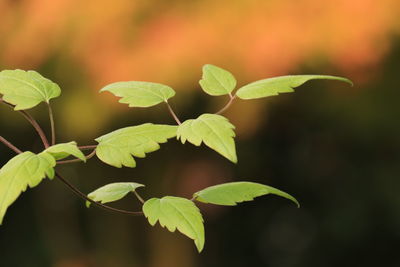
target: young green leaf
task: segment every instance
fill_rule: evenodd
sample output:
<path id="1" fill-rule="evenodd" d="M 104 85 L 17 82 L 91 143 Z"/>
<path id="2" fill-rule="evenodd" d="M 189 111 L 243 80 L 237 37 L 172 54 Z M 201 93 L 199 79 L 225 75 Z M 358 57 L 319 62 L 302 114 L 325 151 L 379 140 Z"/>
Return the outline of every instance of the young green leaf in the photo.
<path id="1" fill-rule="evenodd" d="M 244 99 L 253 99 L 260 98 L 277 95 L 280 93 L 287 93 L 294 92 L 294 88 L 300 86 L 306 82 L 310 80 L 321 79 L 336 80 L 346 82 L 352 85 L 352 83 L 349 79 L 335 76 L 321 75 L 292 75 L 288 76 L 284 76 L 272 78 L 265 79 L 254 82 L 244 86 L 239 89 L 236 94 L 239 98 Z"/>
<path id="2" fill-rule="evenodd" d="M 145 202 L 143 206 L 143 211 L 150 224 L 154 226 L 158 220 L 162 227 L 166 227 L 169 231 L 173 232 L 177 229 L 183 234 L 194 240 L 196 246 L 199 252 L 201 252 L 204 246 L 205 238 L 203 220 L 202 216 L 199 210 L 193 202 L 187 199 L 177 197 L 167 196 L 160 199 L 158 198 L 153 198 Z"/>
<path id="3" fill-rule="evenodd" d="M 288 194 L 282 191 L 272 187 L 265 185 L 257 183 L 249 182 L 233 182 L 212 186 L 197 192 L 193 195 L 196 200 L 205 203 L 220 205 L 233 206 L 239 203 L 247 201 L 252 201 L 256 197 L 271 194 L 277 195 L 288 199 L 294 202 L 299 208 L 299 203 L 295 198 Z"/>
<path id="4" fill-rule="evenodd" d="M 120 103 L 129 104 L 129 107 L 149 107 L 154 106 L 162 102 L 167 102 L 167 100 L 175 95 L 175 91 L 171 87 L 161 84 L 148 82 L 132 81 L 125 82 L 117 82 L 106 86 L 99 91 L 101 92 L 108 91 L 112 93 L 116 96 L 121 98 L 119 101 Z"/>
<path id="5" fill-rule="evenodd" d="M 130 167 L 136 167 L 136 162 L 132 156 L 143 158 L 145 157 L 145 153 L 149 153 L 157 150 L 160 148 L 159 143 L 165 143 L 168 139 L 176 136 L 177 126 L 165 125 L 158 125 L 147 123 L 142 125 L 123 128 L 102 136 L 96 139 L 99 144 L 96 149 L 96 154 L 100 160 L 110 165 L 120 168 L 123 166 Z"/>
<path id="6" fill-rule="evenodd" d="M 35 154 L 31 152 L 24 152 L 14 157 L 0 169 L 0 225 L 1 225 L 5 214 L 9 206 L 17 199 L 20 194 L 26 190 L 28 186 L 32 188 L 38 185 L 47 175 L 51 180 L 54 176 L 54 170 L 53 168 L 56 164 L 55 159 L 50 154 L 43 152 L 39 154 Z"/>
<path id="7" fill-rule="evenodd" d="M 86 162 L 86 157 L 78 147 L 76 142 L 72 141 L 73 142 L 58 144 L 54 145 L 46 149 L 45 151 L 52 155 L 56 160 L 60 160 L 65 158 L 71 155 L 85 162 Z"/>
<path id="8" fill-rule="evenodd" d="M 182 140 L 183 145 L 187 141 L 199 147 L 203 141 L 208 147 L 209 147 L 222 155 L 231 161 L 235 163 L 237 162 L 236 149 L 234 140 L 235 134 L 233 130 L 235 128 L 228 120 L 228 119 L 220 115 L 212 114 L 203 114 L 196 119 L 187 120 L 178 127 L 177 134 L 177 138 Z"/>
<path id="9" fill-rule="evenodd" d="M 145 186 L 142 184 L 131 182 L 121 182 L 119 183 L 114 183 L 108 184 L 97 189 L 89 194 L 88 195 L 89 198 L 97 202 L 106 203 L 116 201 L 121 199 L 126 196 L 129 192 L 134 192 L 137 188 Z M 90 206 L 90 202 L 88 201 L 87 200 L 86 205 L 88 207 Z"/>
<path id="10" fill-rule="evenodd" d="M 204 91 L 208 94 L 213 96 L 217 96 L 229 94 L 233 91 L 236 86 L 236 80 L 234 76 L 229 72 L 223 69 L 213 65 L 209 64 L 203 66 L 203 74 L 202 78 L 199 83 Z"/>
<path id="11" fill-rule="evenodd" d="M 61 95 L 61 88 L 55 83 L 45 78 L 35 71 L 27 71 L 16 69 L 18 70 L 4 70 L 0 72 L 0 94 L 2 94 L 5 101 L 11 104 L 15 105 L 15 110 L 21 110 L 33 108 L 41 102 L 45 102 L 49 103 L 50 100 Z"/>

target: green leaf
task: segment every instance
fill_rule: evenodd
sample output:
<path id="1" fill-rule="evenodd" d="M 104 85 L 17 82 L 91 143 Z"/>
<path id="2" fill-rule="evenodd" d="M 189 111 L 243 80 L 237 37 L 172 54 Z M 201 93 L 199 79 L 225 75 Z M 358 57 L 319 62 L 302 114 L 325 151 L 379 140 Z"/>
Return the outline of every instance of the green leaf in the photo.
<path id="1" fill-rule="evenodd" d="M 235 163 L 237 162 L 236 152 L 234 139 L 235 135 L 233 129 L 235 128 L 228 120 L 228 119 L 220 115 L 212 114 L 204 114 L 195 119 L 186 120 L 178 127 L 177 134 L 178 139 L 181 139 L 183 145 L 187 141 L 197 146 L 200 146 L 202 142 L 209 147 L 222 155 L 231 161 Z"/>
<path id="2" fill-rule="evenodd" d="M 158 125 L 147 123 L 142 125 L 123 128 L 102 136 L 96 139 L 99 144 L 96 149 L 96 153 L 99 159 L 108 164 L 119 168 L 123 166 L 130 167 L 136 167 L 136 162 L 132 156 L 142 158 L 146 157 L 145 153 L 149 153 L 157 150 L 160 148 L 159 143 L 165 143 L 168 139 L 176 136 L 177 126 L 165 125 Z"/>
<path id="3" fill-rule="evenodd" d="M 203 74 L 202 78 L 199 82 L 203 90 L 207 93 L 213 96 L 217 96 L 229 94 L 233 91 L 236 86 L 236 80 L 234 76 L 229 72 L 223 69 L 213 65 L 209 64 L 203 66 Z"/>
<path id="4" fill-rule="evenodd" d="M 106 86 L 99 91 L 101 92 L 108 91 L 112 93 L 118 97 L 122 97 L 119 101 L 120 103 L 129 104 L 129 107 L 149 107 L 154 106 L 162 102 L 167 102 L 167 100 L 175 95 L 175 91 L 171 87 L 161 84 L 148 82 L 132 81 L 128 81 L 124 82 L 117 82 Z"/>
<path id="5" fill-rule="evenodd" d="M 160 199 L 158 198 L 153 198 L 145 202 L 143 206 L 143 211 L 150 224 L 154 226 L 158 220 L 162 227 L 166 227 L 169 231 L 173 232 L 177 229 L 183 234 L 194 240 L 196 246 L 199 252 L 201 252 L 204 246 L 205 238 L 203 220 L 202 216 L 199 210 L 193 202 L 187 199 L 177 197 L 167 196 Z"/>
<path id="6" fill-rule="evenodd" d="M 33 108 L 41 102 L 45 102 L 49 103 L 50 99 L 57 97 L 61 94 L 61 89 L 57 84 L 45 78 L 35 71 L 27 71 L 16 69 L 18 70 L 4 70 L 0 72 L 0 94 L 3 94 L 3 99 L 9 103 L 15 105 L 15 110 L 21 110 Z"/>
<path id="7" fill-rule="evenodd" d="M 131 182 L 121 182 L 119 183 L 114 183 L 108 184 L 97 189 L 89 194 L 88 195 L 89 198 L 97 202 L 106 203 L 116 201 L 121 199 L 126 196 L 129 192 L 134 192 L 137 188 L 145 186 L 142 184 Z M 90 206 L 90 202 L 88 201 L 87 200 L 86 205 L 88 207 Z"/>
<path id="8" fill-rule="evenodd" d="M 51 179 L 54 177 L 54 170 L 53 168 L 56 164 L 55 159 L 50 154 L 43 152 L 39 154 L 35 154 L 31 152 L 24 152 L 14 157 L 0 169 L 0 225 L 1 225 L 5 214 L 9 206 L 17 199 L 20 194 L 26 190 L 28 186 L 32 188 L 36 186 L 47 176 Z"/>
<path id="9" fill-rule="evenodd" d="M 299 208 L 299 203 L 295 198 L 288 194 L 282 191 L 272 187 L 265 185 L 257 183 L 249 182 L 233 182 L 212 186 L 197 192 L 193 195 L 196 200 L 205 203 L 220 205 L 233 206 L 239 203 L 247 201 L 252 201 L 256 197 L 271 194 L 277 195 L 288 199 L 294 202 Z"/>
<path id="10" fill-rule="evenodd" d="M 284 76 L 272 78 L 265 79 L 254 82 L 244 86 L 239 89 L 236 94 L 239 98 L 244 99 L 253 99 L 260 98 L 277 95 L 280 93 L 287 93 L 294 92 L 294 88 L 300 86 L 306 82 L 310 80 L 321 79 L 336 80 L 346 82 L 352 85 L 352 82 L 348 79 L 340 77 L 335 76 L 321 75 L 291 75 L 289 76 Z"/>
<path id="11" fill-rule="evenodd" d="M 56 160 L 64 159 L 65 158 L 71 155 L 85 162 L 86 162 L 86 157 L 78 147 L 76 142 L 72 141 L 73 142 L 58 144 L 54 145 L 46 149 L 45 151 L 52 155 Z"/>

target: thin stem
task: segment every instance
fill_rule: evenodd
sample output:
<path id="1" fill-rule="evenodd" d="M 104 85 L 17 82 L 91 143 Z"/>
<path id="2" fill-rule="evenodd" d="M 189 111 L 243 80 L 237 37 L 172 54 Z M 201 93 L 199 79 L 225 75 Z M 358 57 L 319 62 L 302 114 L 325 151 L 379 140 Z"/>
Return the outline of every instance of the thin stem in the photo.
<path id="1" fill-rule="evenodd" d="M 87 145 L 85 146 L 79 146 L 77 147 L 81 150 L 89 150 L 96 149 L 97 145 Z"/>
<path id="2" fill-rule="evenodd" d="M 47 103 L 49 115 L 49 117 L 51 128 L 51 144 L 54 145 L 55 145 L 56 141 L 55 127 L 54 118 L 53 112 L 50 104 L 48 103 Z"/>
<path id="3" fill-rule="evenodd" d="M 57 161 L 57 164 L 65 164 L 78 162 L 82 162 L 82 160 L 80 159 L 73 159 L 71 160 Z M 87 160 L 93 158 L 91 157 L 95 156 L 96 152 L 96 150 L 93 151 L 89 154 L 85 156 Z"/>
<path id="4" fill-rule="evenodd" d="M 135 191 L 137 190 L 133 191 L 133 192 L 139 201 L 143 204 L 145 203 L 145 202 L 141 196 Z"/>
<path id="5" fill-rule="evenodd" d="M 39 124 L 37 122 L 30 114 L 23 110 L 19 110 L 18 112 L 32 125 L 40 137 L 45 148 L 47 148 L 49 147 L 49 143 L 47 138 Z M 0 97 L 0 102 L 14 109 L 14 105 L 11 104 L 6 102 L 1 98 Z"/>
<path id="6" fill-rule="evenodd" d="M 0 142 L 1 142 L 7 146 L 9 148 L 18 154 L 24 153 L 21 150 L 16 147 L 11 143 L 3 137 L 1 135 L 0 138 Z"/>
<path id="7" fill-rule="evenodd" d="M 232 96 L 232 94 L 229 94 L 230 98 L 230 100 L 228 102 L 222 109 L 215 113 L 215 114 L 219 114 L 217 115 L 224 113 L 232 104 L 236 97 L 236 95 Z"/>
<path id="8" fill-rule="evenodd" d="M 181 125 L 181 122 L 175 113 L 172 108 L 167 101 L 165 102 L 167 106 L 170 113 L 174 119 L 177 123 L 179 125 Z"/>
<path id="9" fill-rule="evenodd" d="M 37 122 L 30 114 L 25 111 L 21 110 L 20 113 L 29 121 L 36 131 L 40 137 L 45 148 L 47 148 L 50 146 L 49 143 L 49 142 L 44 132 L 40 126 Z"/>
<path id="10" fill-rule="evenodd" d="M 105 210 L 123 214 L 128 215 L 139 216 L 144 214 L 140 211 L 136 212 L 128 211 L 114 208 L 100 203 L 93 200 L 88 197 L 77 188 L 60 175 L 57 171 L 54 175 L 72 191 L 79 197 L 87 201 L 88 201 L 94 205 Z"/>

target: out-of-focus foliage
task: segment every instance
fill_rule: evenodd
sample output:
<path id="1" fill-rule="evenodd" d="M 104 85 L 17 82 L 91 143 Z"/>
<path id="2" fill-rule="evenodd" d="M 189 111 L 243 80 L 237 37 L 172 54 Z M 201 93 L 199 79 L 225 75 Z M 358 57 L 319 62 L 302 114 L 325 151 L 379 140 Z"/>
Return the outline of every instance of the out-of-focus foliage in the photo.
<path id="1" fill-rule="evenodd" d="M 236 66 L 238 73 L 245 73 L 246 77 L 253 78 L 268 74 L 279 74 L 296 70 L 299 64 L 318 58 L 331 62 L 343 70 L 361 73 L 376 64 L 387 51 L 391 34 L 399 32 L 398 20 L 400 4 L 398 0 L 346 0 L 326 1 L 304 0 L 295 1 L 287 0 L 260 1 L 256 0 L 222 1 L 178 1 L 118 0 L 110 2 L 67 0 L 33 0 L 17 1 L 3 0 L 0 4 L 0 15 L 2 19 L 0 33 L 2 37 L 0 58 L 4 65 L 12 67 L 37 67 L 53 56 L 56 51 L 62 51 L 61 59 L 69 57 L 85 70 L 96 84 L 128 79 L 140 80 L 144 79 L 185 83 L 180 74 L 189 66 L 200 66 L 207 62 L 225 63 Z"/>

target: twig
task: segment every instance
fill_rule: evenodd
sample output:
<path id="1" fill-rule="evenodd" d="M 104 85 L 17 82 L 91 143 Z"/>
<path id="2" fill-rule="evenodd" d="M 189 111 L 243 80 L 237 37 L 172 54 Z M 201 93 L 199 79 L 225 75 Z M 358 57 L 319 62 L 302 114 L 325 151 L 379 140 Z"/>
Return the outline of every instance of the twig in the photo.
<path id="1" fill-rule="evenodd" d="M 49 117 L 51 128 L 51 144 L 54 145 L 55 145 L 56 141 L 55 126 L 54 117 L 52 109 L 50 104 L 48 103 L 47 102 Z"/>
<path id="2" fill-rule="evenodd" d="M 64 178 L 57 172 L 56 171 L 55 176 L 63 183 L 72 191 L 79 197 L 87 201 L 88 201 L 94 205 L 105 210 L 127 215 L 139 216 L 143 214 L 143 212 L 139 211 L 135 212 L 118 209 L 102 204 L 93 200 L 88 197 L 73 185 Z"/>
<path id="3" fill-rule="evenodd" d="M 137 190 L 133 191 L 133 192 L 138 199 L 143 205 L 145 202 L 141 196 L 135 191 Z"/>
<path id="4" fill-rule="evenodd" d="M 0 138 L 0 142 L 1 142 L 7 146 L 9 148 L 18 154 L 24 153 L 21 150 L 16 147 L 11 143 L 3 137 L 1 135 Z"/>
<path id="5" fill-rule="evenodd" d="M 217 115 L 221 114 L 227 110 L 232 104 L 236 97 L 236 95 L 232 96 L 232 94 L 229 94 L 230 98 L 230 100 L 228 102 L 222 109 L 215 113 L 215 114 L 219 114 Z"/>
<path id="6" fill-rule="evenodd" d="M 71 160 L 57 161 L 57 164 L 65 164 L 78 162 L 82 162 L 82 160 L 80 159 L 73 159 Z M 93 150 L 91 153 L 85 156 L 87 160 L 92 158 L 96 153 L 96 150 Z"/>
<path id="7" fill-rule="evenodd" d="M 70 183 L 57 172 L 55 172 L 55 176 L 79 197 L 91 203 L 96 206 L 105 210 L 110 211 L 117 213 L 128 215 L 139 216 L 144 214 L 140 211 L 136 212 L 128 211 L 114 208 L 97 202 L 93 200 L 88 197 L 77 188 Z M 46 149 L 49 145 L 45 136 L 42 130 L 35 120 L 27 113 L 23 111 L 20 111 L 36 129 L 42 139 L 44 145 L 45 145 Z M 17 148 L 3 137 L 0 135 L 0 141 L 12 150 L 18 154 L 24 153 L 19 149 Z M 1 102 L 9 106 L 14 107 L 12 105 L 6 102 L 0 97 L 0 102 Z M 87 158 L 93 157 L 95 154 L 95 149 L 92 153 L 87 156 Z"/>
<path id="8" fill-rule="evenodd" d="M 47 148 L 49 147 L 49 143 L 47 138 L 39 124 L 37 122 L 30 114 L 23 110 L 18 110 L 19 113 L 24 116 L 24 117 L 34 128 L 40 137 L 45 148 Z M 6 102 L 1 98 L 0 97 L 0 102 L 14 109 L 15 106 L 11 104 Z"/>
<path id="9" fill-rule="evenodd" d="M 87 145 L 85 146 L 79 146 L 77 147 L 81 150 L 89 150 L 96 149 L 97 145 Z"/>
<path id="10" fill-rule="evenodd" d="M 179 125 L 181 125 L 181 122 L 175 113 L 172 108 L 166 100 L 165 102 L 166 104 L 170 113 L 174 119 L 177 123 Z"/>

